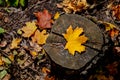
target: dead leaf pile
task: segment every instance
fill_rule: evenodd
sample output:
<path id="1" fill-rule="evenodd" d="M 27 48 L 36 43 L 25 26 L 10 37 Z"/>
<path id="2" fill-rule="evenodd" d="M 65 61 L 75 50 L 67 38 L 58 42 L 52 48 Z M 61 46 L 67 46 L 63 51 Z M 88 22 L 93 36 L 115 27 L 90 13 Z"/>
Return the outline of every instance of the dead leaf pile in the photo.
<path id="1" fill-rule="evenodd" d="M 120 5 L 115 5 L 117 6 L 113 6 L 112 9 L 112 16 L 113 16 L 118 20 L 120 20 Z"/>
<path id="2" fill-rule="evenodd" d="M 85 51 L 85 46 L 81 45 L 87 42 L 86 41 L 88 40 L 87 36 L 86 38 L 85 35 L 81 35 L 83 32 L 83 28 L 80 28 L 78 27 L 73 30 L 71 24 L 67 30 L 67 32 L 68 33 L 64 34 L 63 35 L 67 42 L 65 46 L 65 49 L 68 49 L 69 53 L 73 55 L 74 55 L 76 50 L 77 51 L 80 53 L 84 51 Z"/>
<path id="3" fill-rule="evenodd" d="M 67 13 L 71 13 L 74 12 L 72 13 L 81 12 L 83 10 L 87 9 L 88 5 L 86 0 L 62 0 L 64 1 L 56 6 L 59 8 L 63 8 L 63 10 Z"/>
<path id="4" fill-rule="evenodd" d="M 41 33 L 39 29 L 37 29 L 37 25 L 36 27 L 35 22 L 26 22 L 26 26 L 25 26 L 21 29 L 24 33 L 22 35 L 23 37 L 27 37 L 27 38 L 31 37 L 31 38 L 34 43 L 37 42 L 37 43 L 42 45 L 45 44 L 46 40 L 48 36 L 47 32 L 45 31 L 47 30 L 42 30 Z"/>
<path id="5" fill-rule="evenodd" d="M 27 45 L 23 44 L 24 46 L 23 47 L 27 50 L 29 51 L 32 56 L 32 57 L 36 57 L 41 50 L 42 49 L 42 45 L 46 43 L 46 40 L 49 34 L 47 34 L 46 30 L 44 30 L 40 31 L 39 28 L 38 29 L 35 23 L 35 21 L 31 21 L 33 22 L 26 22 L 26 26 L 22 26 L 24 27 L 21 29 L 24 33 L 21 35 L 26 38 L 30 38 L 31 40 L 30 42 L 29 40 L 30 46 L 31 47 L 26 46 L 28 45 L 26 44 Z"/>

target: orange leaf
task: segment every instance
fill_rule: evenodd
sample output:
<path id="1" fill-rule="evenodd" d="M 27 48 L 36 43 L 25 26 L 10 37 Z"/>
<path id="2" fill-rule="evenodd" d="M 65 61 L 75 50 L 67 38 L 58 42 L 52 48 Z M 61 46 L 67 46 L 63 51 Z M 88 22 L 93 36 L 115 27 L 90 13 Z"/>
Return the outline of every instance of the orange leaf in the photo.
<path id="1" fill-rule="evenodd" d="M 112 15 L 116 17 L 117 20 L 120 20 L 120 5 L 116 5 L 118 6 L 113 6 L 112 9 Z"/>
<path id="2" fill-rule="evenodd" d="M 43 66 L 42 71 L 44 73 L 48 73 L 46 74 L 50 73 L 50 70 L 48 68 L 44 67 Z"/>
<path id="3" fill-rule="evenodd" d="M 119 32 L 117 29 L 114 29 L 110 30 L 109 34 L 111 38 L 117 36 L 118 36 Z"/>
<path id="4" fill-rule="evenodd" d="M 43 12 L 40 12 L 34 13 L 37 18 L 37 25 L 40 26 L 38 27 L 43 29 L 46 28 L 51 28 L 51 24 L 52 22 L 51 18 L 51 14 L 49 14 L 48 10 L 44 9 Z"/>
<path id="5" fill-rule="evenodd" d="M 46 78 L 43 80 L 55 80 L 55 77 L 53 76 L 49 77 L 48 75 L 44 77 Z"/>
<path id="6" fill-rule="evenodd" d="M 25 37 L 29 37 L 28 38 L 34 33 L 37 28 L 34 21 L 32 22 L 26 22 L 26 26 L 24 26 L 21 30 L 25 33 L 21 36 Z"/>
<path id="7" fill-rule="evenodd" d="M 67 33 L 62 35 L 64 36 L 64 37 L 67 41 L 66 46 L 65 44 L 65 49 L 69 49 L 67 50 L 73 55 L 74 55 L 76 50 L 77 51 L 80 53 L 84 51 L 85 51 L 85 46 L 81 45 L 84 44 L 88 39 L 88 38 L 84 36 L 86 35 L 81 35 L 81 36 L 79 35 L 83 33 L 83 28 L 78 28 L 77 26 L 77 28 L 73 30 L 72 27 L 73 26 L 69 26 L 68 30 L 67 28 Z"/>
<path id="8" fill-rule="evenodd" d="M 18 46 L 22 39 L 18 38 L 14 38 L 12 41 L 10 48 L 10 49 L 14 49 L 19 47 Z"/>
<path id="9" fill-rule="evenodd" d="M 49 34 L 46 33 L 46 30 L 44 30 L 41 32 L 38 30 L 37 29 L 33 37 L 32 36 L 32 40 L 33 42 L 37 42 L 38 44 L 42 44 L 41 45 L 46 43 L 46 40 Z"/>

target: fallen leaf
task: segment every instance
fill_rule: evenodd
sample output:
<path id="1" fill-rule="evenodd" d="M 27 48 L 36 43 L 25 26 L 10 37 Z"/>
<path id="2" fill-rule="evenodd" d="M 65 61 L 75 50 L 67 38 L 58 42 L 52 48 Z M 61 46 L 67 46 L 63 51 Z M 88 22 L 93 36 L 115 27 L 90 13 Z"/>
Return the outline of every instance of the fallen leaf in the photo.
<path id="1" fill-rule="evenodd" d="M 117 53 L 120 53 L 120 47 L 114 47 L 115 50 L 117 50 Z"/>
<path id="2" fill-rule="evenodd" d="M 17 32 L 20 36 L 22 33 L 21 29 L 18 29 Z"/>
<path id="3" fill-rule="evenodd" d="M 31 47 L 34 51 L 39 52 L 42 50 L 42 47 L 38 44 L 31 41 L 29 41 Z"/>
<path id="4" fill-rule="evenodd" d="M 0 80 L 2 80 L 2 78 L 4 78 L 7 73 L 7 71 L 6 70 L 2 70 L 0 73 Z"/>
<path id="5" fill-rule="evenodd" d="M 86 35 L 81 35 L 81 36 L 79 35 L 83 33 L 83 28 L 78 28 L 77 26 L 77 28 L 73 30 L 71 24 L 67 30 L 67 32 L 68 33 L 64 34 L 63 35 L 67 42 L 65 46 L 65 49 L 69 49 L 67 50 L 71 53 L 70 54 L 74 55 L 76 50 L 77 51 L 80 53 L 84 51 L 85 51 L 85 46 L 81 45 L 84 44 L 88 39 L 88 38 L 84 36 Z"/>
<path id="6" fill-rule="evenodd" d="M 4 57 L 2 57 L 2 61 L 4 61 L 4 63 L 9 64 L 11 64 L 11 62 L 8 58 Z"/>
<path id="7" fill-rule="evenodd" d="M 51 28 L 52 19 L 51 18 L 51 14 L 47 11 L 49 10 L 44 9 L 43 12 L 40 12 L 34 13 L 37 18 L 37 25 L 40 26 L 38 27 L 43 29 L 47 28 Z"/>
<path id="8" fill-rule="evenodd" d="M 0 65 L 1 67 L 4 63 L 4 61 L 2 59 L 0 55 Z"/>
<path id="9" fill-rule="evenodd" d="M 18 46 L 22 39 L 18 38 L 14 38 L 12 41 L 10 48 L 10 49 L 14 49 L 19 47 Z"/>
<path id="10" fill-rule="evenodd" d="M 71 13 L 72 12 L 76 13 L 76 12 L 81 12 L 83 10 L 87 9 L 88 5 L 86 0 L 63 0 L 63 2 L 59 5 L 60 6 L 60 8 L 62 7 L 63 9 L 66 13 Z M 61 5 L 61 6 L 60 5 Z"/>
<path id="11" fill-rule="evenodd" d="M 12 52 L 13 56 L 18 55 L 18 52 L 16 50 L 12 50 L 14 51 Z"/>
<path id="12" fill-rule="evenodd" d="M 47 74 L 51 72 L 48 68 L 44 67 L 42 68 L 42 72 Z"/>
<path id="13" fill-rule="evenodd" d="M 106 31 L 110 31 L 112 29 L 116 28 L 116 26 L 112 24 L 107 22 L 103 22 L 103 25 L 105 25 L 105 29 Z"/>
<path id="14" fill-rule="evenodd" d="M 55 20 L 59 18 L 60 17 L 60 13 L 58 12 L 56 12 L 54 16 L 54 18 Z"/>
<path id="15" fill-rule="evenodd" d="M 11 54 L 7 57 L 12 61 L 14 61 L 14 56 L 15 55 Z"/>
<path id="16" fill-rule="evenodd" d="M 117 6 L 113 6 L 112 9 L 112 15 L 118 20 L 120 20 L 120 5 L 115 5 Z"/>
<path id="17" fill-rule="evenodd" d="M 33 34 L 32 40 L 33 42 L 37 42 L 38 44 L 42 44 L 41 45 L 46 43 L 46 40 L 49 34 L 46 33 L 46 30 L 44 30 L 41 32 L 38 30 L 37 29 L 34 35 Z"/>
<path id="18" fill-rule="evenodd" d="M 24 26 L 21 30 L 24 32 L 22 36 L 24 37 L 28 37 L 28 38 L 32 35 L 33 35 L 35 31 L 37 28 L 37 27 L 34 21 L 30 22 L 26 22 L 26 26 Z"/>
<path id="19" fill-rule="evenodd" d="M 116 37 L 118 36 L 119 32 L 119 30 L 115 29 L 113 29 L 109 31 L 109 34 L 111 38 Z"/>
<path id="20" fill-rule="evenodd" d="M 9 20 L 9 18 L 7 17 L 6 18 L 5 16 L 4 21 L 6 24 Z"/>
<path id="21" fill-rule="evenodd" d="M 1 41 L 0 43 L 0 47 L 5 47 L 7 45 L 7 41 Z"/>
<path id="22" fill-rule="evenodd" d="M 19 0 L 19 4 L 23 7 L 25 7 L 27 5 L 28 1 L 26 0 Z"/>
<path id="23" fill-rule="evenodd" d="M 10 80 L 11 76 L 10 74 L 6 74 L 2 80 Z"/>
<path id="24" fill-rule="evenodd" d="M 5 32 L 5 28 L 4 30 L 1 26 L 0 29 L 0 34 L 4 33 Z"/>
<path id="25" fill-rule="evenodd" d="M 30 55 L 31 53 L 32 57 L 35 57 L 39 54 L 38 53 L 34 51 L 30 51 Z"/>

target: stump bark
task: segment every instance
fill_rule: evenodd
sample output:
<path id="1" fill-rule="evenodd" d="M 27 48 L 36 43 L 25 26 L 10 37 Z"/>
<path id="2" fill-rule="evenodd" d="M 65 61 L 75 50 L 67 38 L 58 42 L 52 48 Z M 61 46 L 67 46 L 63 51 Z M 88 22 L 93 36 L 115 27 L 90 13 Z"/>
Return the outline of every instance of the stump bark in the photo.
<path id="1" fill-rule="evenodd" d="M 47 54 L 48 54 L 52 61 L 53 62 L 57 65 L 62 66 L 60 67 L 68 69 L 73 70 L 77 70 L 81 69 L 87 65 L 97 54 L 98 56 L 99 50 L 100 52 L 103 44 L 103 36 L 98 26 L 91 21 L 79 15 L 75 14 L 65 14 L 63 15 L 55 21 L 54 26 L 53 24 L 51 32 L 47 40 L 47 42 L 44 46 L 44 48 Z M 69 54 L 68 50 L 65 50 L 64 48 L 66 41 L 62 35 L 64 32 L 65 34 L 67 29 L 70 25 L 72 25 L 74 30 L 76 27 L 80 27 L 83 28 L 85 36 L 88 37 L 88 40 L 86 44 L 85 43 L 86 49 L 86 51 L 81 54 L 77 52 L 76 52 L 74 56 L 70 54 Z"/>

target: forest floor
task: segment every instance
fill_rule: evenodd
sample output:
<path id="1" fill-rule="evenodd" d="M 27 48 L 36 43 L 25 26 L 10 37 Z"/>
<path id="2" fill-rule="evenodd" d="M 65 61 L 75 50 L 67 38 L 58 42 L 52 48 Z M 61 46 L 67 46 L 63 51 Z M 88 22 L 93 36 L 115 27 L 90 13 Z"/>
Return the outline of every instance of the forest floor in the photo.
<path id="1" fill-rule="evenodd" d="M 56 13 L 59 12 L 60 15 L 66 14 L 68 13 L 62 9 L 64 8 L 57 8 L 62 6 L 59 5 L 62 1 L 63 0 L 28 0 L 28 4 L 26 8 L 24 10 L 20 7 L 16 8 L 14 7 L 0 7 L 0 27 L 2 27 L 5 31 L 4 33 L 0 34 L 0 79 L 2 80 L 120 80 L 120 35 L 119 31 L 120 25 L 120 1 L 118 0 L 93 0 L 93 3 L 88 0 L 88 4 L 89 2 L 91 8 L 88 8 L 79 12 L 71 12 L 71 14 L 77 14 L 87 18 L 92 21 L 97 25 L 98 25 L 101 30 L 101 32 L 107 39 L 106 44 L 103 44 L 107 46 L 107 47 L 103 53 L 103 56 L 99 59 L 97 63 L 91 67 L 88 71 L 88 73 L 81 75 L 78 74 L 76 78 L 76 74 L 69 79 L 65 74 L 65 77 L 61 77 L 55 74 L 52 74 L 51 67 L 51 61 L 45 52 L 40 45 L 32 43 L 31 37 L 29 38 L 24 38 L 24 37 L 20 35 L 23 34 L 19 30 L 24 26 L 25 26 L 26 22 L 30 22 L 36 20 L 37 20 L 35 14 L 35 13 L 40 12 L 41 12 L 46 9 L 51 14 L 52 20 L 53 18 L 52 24 L 54 24 L 55 19 L 53 19 Z M 107 26 L 107 31 L 101 22 L 111 23 Z M 113 13 L 114 10 L 111 7 L 111 5 L 118 6 L 118 11 L 116 7 L 115 9 L 117 11 Z M 50 32 L 50 28 L 46 31 Z M 16 42 L 13 41 L 13 39 L 16 39 Z M 114 24 L 117 27 L 113 27 Z M 11 47 L 11 44 L 15 46 Z"/>

